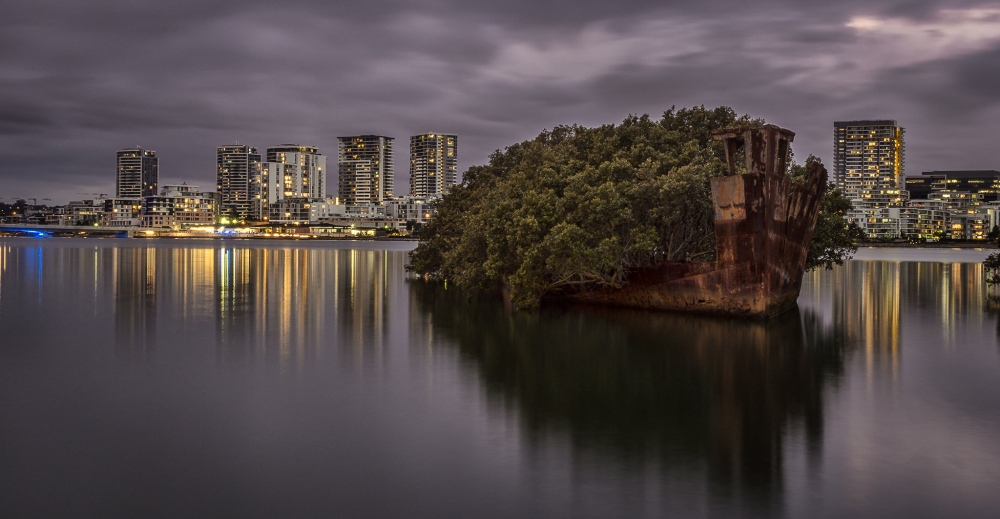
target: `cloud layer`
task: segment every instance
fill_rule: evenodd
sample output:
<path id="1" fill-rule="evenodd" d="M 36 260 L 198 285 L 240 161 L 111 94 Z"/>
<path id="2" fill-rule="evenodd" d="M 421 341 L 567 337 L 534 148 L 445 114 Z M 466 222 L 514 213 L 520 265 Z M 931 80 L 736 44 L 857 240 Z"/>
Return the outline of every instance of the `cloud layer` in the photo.
<path id="1" fill-rule="evenodd" d="M 376 133 L 397 137 L 397 195 L 406 193 L 406 143 L 410 134 L 427 131 L 454 132 L 460 135 L 460 169 L 486 161 L 490 152 L 559 124 L 617 122 L 630 113 L 658 114 L 671 106 L 725 105 L 797 131 L 796 155 L 817 154 L 829 163 L 834 119 L 894 118 L 907 128 L 907 173 L 939 169 L 1000 169 L 994 153 L 1000 123 L 1000 9 L 976 2 L 817 2 L 767 1 L 729 7 L 690 1 L 573 2 L 387 1 L 343 5 L 309 0 L 274 2 L 67 2 L 15 0 L 0 19 L 0 198 L 52 198 L 54 203 L 114 189 L 114 150 L 137 145 L 156 150 L 161 158 L 161 182 L 187 181 L 214 190 L 215 147 L 239 141 L 260 147 L 289 142 L 310 143 L 335 158 L 337 135 Z"/>

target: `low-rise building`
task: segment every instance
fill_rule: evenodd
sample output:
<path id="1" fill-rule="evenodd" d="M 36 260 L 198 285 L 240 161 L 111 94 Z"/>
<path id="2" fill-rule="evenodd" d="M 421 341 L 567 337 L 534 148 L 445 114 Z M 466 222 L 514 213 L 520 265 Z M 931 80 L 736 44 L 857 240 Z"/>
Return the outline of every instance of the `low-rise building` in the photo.
<path id="1" fill-rule="evenodd" d="M 105 200 L 103 213 L 101 215 L 100 225 L 106 227 L 136 227 L 141 224 L 142 198 L 112 198 Z"/>
<path id="2" fill-rule="evenodd" d="M 346 214 L 347 208 L 342 204 L 338 204 L 332 199 L 315 199 L 290 197 L 279 199 L 270 205 L 269 212 L 269 222 L 273 224 L 288 225 L 302 225 L 319 222 L 322 220 Z"/>
<path id="3" fill-rule="evenodd" d="M 423 224 L 427 223 L 436 213 L 435 205 L 436 200 L 431 200 L 409 196 L 404 196 L 393 199 L 385 204 L 385 217 Z"/>
<path id="4" fill-rule="evenodd" d="M 192 226 L 211 225 L 216 221 L 218 207 L 216 193 L 204 193 L 200 191 L 199 187 L 185 184 L 179 185 L 164 185 L 159 195 L 147 197 L 143 200 L 141 223 L 143 227 L 156 228 L 186 229 Z"/>
<path id="5" fill-rule="evenodd" d="M 71 201 L 65 206 L 64 219 L 61 223 L 68 225 L 92 225 L 101 223 L 103 214 L 105 211 L 105 205 L 106 199 L 102 198 L 96 198 L 77 201 Z"/>

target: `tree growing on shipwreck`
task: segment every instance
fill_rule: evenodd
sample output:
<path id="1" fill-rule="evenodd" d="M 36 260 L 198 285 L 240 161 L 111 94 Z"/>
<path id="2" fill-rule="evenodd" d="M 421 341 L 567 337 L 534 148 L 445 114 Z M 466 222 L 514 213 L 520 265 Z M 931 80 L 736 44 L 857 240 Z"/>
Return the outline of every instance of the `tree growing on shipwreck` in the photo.
<path id="1" fill-rule="evenodd" d="M 596 127 L 560 126 L 491 155 L 488 165 L 470 167 L 463 179 L 438 205 L 438 216 L 423 229 L 421 244 L 411 254 L 410 270 L 430 278 L 446 280 L 474 290 L 495 290 L 503 285 L 509 287 L 512 302 L 521 309 L 537 306 L 543 298 L 566 297 L 625 288 L 636 273 L 658 265 L 716 261 L 715 210 L 711 194 L 710 179 L 729 175 L 723 144 L 712 139 L 713 130 L 763 124 L 726 107 L 711 109 L 697 107 L 666 111 L 658 122 L 645 115 L 627 117 L 621 124 Z M 856 250 L 843 215 L 850 203 L 831 184 L 822 196 L 816 230 L 809 248 L 806 269 L 843 263 Z M 809 168 L 792 164 L 786 173 L 791 182 L 807 183 Z M 736 175 L 745 165 L 735 160 Z"/>

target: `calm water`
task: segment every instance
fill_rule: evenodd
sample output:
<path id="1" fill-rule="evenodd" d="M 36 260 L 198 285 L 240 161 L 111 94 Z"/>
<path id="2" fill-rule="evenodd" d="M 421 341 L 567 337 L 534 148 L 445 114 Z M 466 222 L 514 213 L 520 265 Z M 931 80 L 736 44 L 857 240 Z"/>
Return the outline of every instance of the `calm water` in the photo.
<path id="1" fill-rule="evenodd" d="M 767 324 L 579 308 L 510 315 L 493 302 L 470 303 L 456 293 L 409 280 L 403 270 L 410 244 L 0 238 L 0 516 L 172 516 L 486 517 L 843 516 L 992 517 L 1000 506 L 1000 352 L 997 313 L 987 307 L 979 262 L 987 252 L 863 249 L 846 267 L 807 275 L 798 310 Z"/>

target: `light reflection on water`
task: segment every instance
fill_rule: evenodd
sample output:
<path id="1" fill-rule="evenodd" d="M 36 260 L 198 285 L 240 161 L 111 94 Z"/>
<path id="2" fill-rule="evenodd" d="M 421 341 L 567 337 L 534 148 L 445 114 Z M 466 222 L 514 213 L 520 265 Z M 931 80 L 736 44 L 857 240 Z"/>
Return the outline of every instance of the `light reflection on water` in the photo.
<path id="1" fill-rule="evenodd" d="M 374 357 L 381 355 L 388 317 L 393 313 L 392 292 L 405 289 L 402 284 L 404 255 L 400 251 L 272 247 L 261 248 L 229 247 L 196 242 L 179 247 L 158 243 L 154 246 L 122 246 L 72 247 L 57 242 L 53 246 L 16 249 L 13 277 L 30 280 L 38 307 L 45 308 L 45 298 L 62 300 L 86 294 L 87 306 L 97 317 L 113 319 L 116 350 L 121 356 L 145 358 L 163 347 L 173 347 L 181 336 L 213 330 L 215 351 L 219 359 L 275 361 L 284 368 L 302 369 L 310 359 L 322 354 L 333 333 L 352 345 L 371 350 Z M 3 273 L 10 268 L 12 247 L 2 248 Z M 0 287 L 16 284 L 22 292 L 28 284 L 0 277 Z M 46 288 L 43 270 L 61 277 Z M 41 258 L 48 254 L 43 268 Z"/>
<path id="2" fill-rule="evenodd" d="M 986 308 L 979 251 L 897 251 L 877 250 L 838 269 L 807 274 L 798 310 L 766 324 L 582 307 L 509 314 L 502 305 L 408 279 L 403 269 L 410 244 L 0 239 L 0 480 L 0 514 L 143 515 L 153 506 L 164 514 L 235 515 L 532 516 L 579 517 L 690 515 L 980 515 L 1000 504 L 992 488 L 1000 479 L 1000 358 L 997 347 L 997 316 Z"/>

